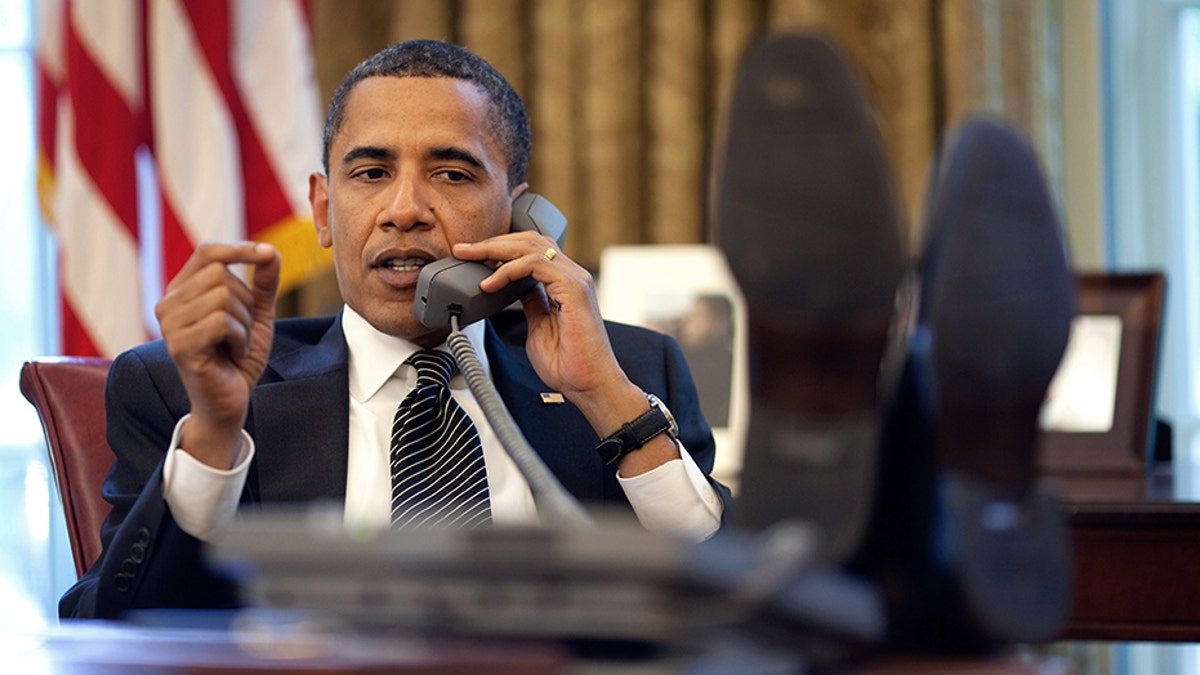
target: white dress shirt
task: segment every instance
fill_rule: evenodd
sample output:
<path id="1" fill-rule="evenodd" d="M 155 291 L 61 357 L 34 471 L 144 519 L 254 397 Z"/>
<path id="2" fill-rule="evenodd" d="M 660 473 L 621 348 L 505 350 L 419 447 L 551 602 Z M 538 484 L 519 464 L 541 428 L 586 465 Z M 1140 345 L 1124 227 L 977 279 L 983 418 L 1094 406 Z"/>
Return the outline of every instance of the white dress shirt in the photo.
<path id="1" fill-rule="evenodd" d="M 403 362 L 420 347 L 405 340 L 380 333 L 349 307 L 344 308 L 342 322 L 349 352 L 349 432 L 345 519 L 349 524 L 387 527 L 390 521 L 391 491 L 389 461 L 392 420 L 398 404 L 415 384 L 415 368 Z M 651 471 L 631 478 L 616 476 L 641 523 L 652 531 L 696 541 L 710 537 L 719 526 L 724 506 L 691 456 L 681 447 L 681 459 L 671 461 Z M 196 460 L 177 444 L 186 416 L 176 426 L 163 470 L 163 495 L 181 529 L 202 540 L 233 519 L 254 451 L 253 441 L 244 431 L 232 470 L 217 470 Z M 493 519 L 496 524 L 537 523 L 537 513 L 529 485 L 503 447 L 460 373 L 450 380 L 451 393 L 475 423 L 482 441 Z M 484 343 L 484 323 L 478 322 L 463 329 L 483 367 L 490 374 Z"/>

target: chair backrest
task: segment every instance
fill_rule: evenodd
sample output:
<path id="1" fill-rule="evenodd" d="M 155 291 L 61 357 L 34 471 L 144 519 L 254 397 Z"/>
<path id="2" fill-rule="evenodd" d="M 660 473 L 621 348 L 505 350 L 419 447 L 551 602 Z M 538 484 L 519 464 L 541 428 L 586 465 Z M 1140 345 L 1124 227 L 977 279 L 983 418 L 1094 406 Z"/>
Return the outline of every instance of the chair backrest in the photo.
<path id="1" fill-rule="evenodd" d="M 98 358 L 44 357 L 25 362 L 20 373 L 20 390 L 37 410 L 45 433 L 54 476 L 63 504 L 69 538 L 77 573 L 80 577 L 101 553 L 100 526 L 112 507 L 102 497 L 101 488 L 115 457 L 107 443 L 104 392 L 110 361 Z"/>

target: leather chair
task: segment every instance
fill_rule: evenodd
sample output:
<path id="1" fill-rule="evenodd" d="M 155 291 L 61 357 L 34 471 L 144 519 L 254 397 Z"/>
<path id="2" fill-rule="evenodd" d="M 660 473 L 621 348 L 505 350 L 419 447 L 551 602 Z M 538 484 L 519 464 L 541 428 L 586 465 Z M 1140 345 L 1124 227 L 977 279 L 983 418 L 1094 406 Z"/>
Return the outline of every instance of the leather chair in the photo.
<path id="1" fill-rule="evenodd" d="M 63 505 L 71 548 L 77 573 L 80 577 L 101 553 L 100 527 L 112 507 L 102 497 L 101 488 L 115 457 L 107 443 L 104 392 L 110 361 L 98 358 L 60 357 L 44 357 L 28 361 L 22 367 L 19 380 L 21 392 L 36 407 L 46 437 L 52 468 Z"/>

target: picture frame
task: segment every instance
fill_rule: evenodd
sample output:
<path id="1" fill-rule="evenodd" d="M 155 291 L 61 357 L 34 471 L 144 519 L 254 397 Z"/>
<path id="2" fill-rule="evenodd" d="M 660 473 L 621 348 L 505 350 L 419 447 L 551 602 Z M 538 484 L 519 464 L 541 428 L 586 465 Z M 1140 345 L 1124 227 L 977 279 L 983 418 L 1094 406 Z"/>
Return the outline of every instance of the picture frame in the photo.
<path id="1" fill-rule="evenodd" d="M 1165 294 L 1165 277 L 1161 272 L 1124 273 L 1077 272 L 1077 315 L 1073 323 L 1071 340 L 1042 410 L 1039 467 L 1043 473 L 1054 475 L 1139 474 L 1148 468 L 1153 446 L 1155 394 Z M 1076 414 L 1062 412 L 1073 407 Z"/>
<path id="2" fill-rule="evenodd" d="M 697 387 L 702 410 L 712 430 L 717 450 L 712 476 L 737 493 L 744 452 L 744 439 L 749 416 L 749 394 L 744 300 L 720 250 L 709 244 L 683 244 L 675 245 L 614 245 L 603 249 L 598 276 L 598 301 L 604 319 L 650 328 L 674 337 L 681 348 Z"/>

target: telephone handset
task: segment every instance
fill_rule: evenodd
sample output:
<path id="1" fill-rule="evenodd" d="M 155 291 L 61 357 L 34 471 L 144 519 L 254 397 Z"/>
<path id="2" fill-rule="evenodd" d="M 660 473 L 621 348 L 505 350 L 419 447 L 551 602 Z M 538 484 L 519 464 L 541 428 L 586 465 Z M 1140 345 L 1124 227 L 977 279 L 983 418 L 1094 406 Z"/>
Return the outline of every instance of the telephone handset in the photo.
<path id="1" fill-rule="evenodd" d="M 419 275 L 414 302 L 414 313 L 423 324 L 432 329 L 452 329 L 450 317 L 457 314 L 460 327 L 487 317 L 507 307 L 529 291 L 537 282 L 531 277 L 513 281 L 500 291 L 493 293 L 484 293 L 478 285 L 494 271 L 491 267 L 479 262 L 461 260 L 449 257 L 425 265 Z M 552 238 L 561 246 L 567 224 L 566 218 L 551 202 L 536 194 L 525 192 L 514 201 L 511 231 L 534 231 Z"/>

